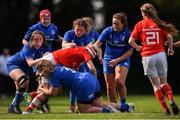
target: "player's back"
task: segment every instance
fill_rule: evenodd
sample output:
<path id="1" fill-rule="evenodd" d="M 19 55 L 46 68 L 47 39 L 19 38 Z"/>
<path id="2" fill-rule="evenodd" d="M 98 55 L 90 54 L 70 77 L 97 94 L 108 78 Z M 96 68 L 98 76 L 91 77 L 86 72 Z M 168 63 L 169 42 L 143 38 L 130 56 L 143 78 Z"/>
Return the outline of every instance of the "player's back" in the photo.
<path id="1" fill-rule="evenodd" d="M 90 58 L 90 56 L 86 48 L 84 47 L 77 47 L 75 48 L 68 48 L 55 51 L 52 53 L 54 57 L 56 63 L 65 65 L 66 66 L 70 68 L 77 69 L 79 68 L 81 64 L 85 62 L 85 56 L 89 56 Z"/>
<path id="2" fill-rule="evenodd" d="M 59 86 L 63 87 L 64 88 L 73 89 L 77 86 L 79 82 L 77 78 L 76 80 L 76 76 L 79 76 L 80 74 L 81 73 L 70 68 L 64 67 L 66 66 L 58 65 L 58 63 L 55 67 L 55 68 L 54 72 L 50 75 L 50 83 L 51 85 L 56 87 Z"/>
<path id="3" fill-rule="evenodd" d="M 167 33 L 156 24 L 152 19 L 148 18 L 149 19 L 145 19 L 141 21 L 136 25 L 139 26 L 134 28 L 139 29 L 135 31 L 139 31 L 140 37 L 143 49 L 142 48 L 141 55 L 143 56 L 147 56 L 160 52 L 164 51 L 164 40 L 166 40 L 166 37 Z"/>
<path id="4" fill-rule="evenodd" d="M 94 90 L 97 92 L 100 88 L 99 89 L 99 84 L 97 78 L 93 75 L 91 73 L 87 72 L 84 73 L 80 72 L 74 70 L 61 65 L 56 65 L 54 70 L 53 73 L 52 72 L 49 79 L 50 81 L 50 85 L 54 87 L 58 87 L 61 86 L 62 88 L 66 88 L 72 91 L 77 94 L 79 90 L 84 93 L 85 91 L 81 91 L 83 88 L 83 90 L 87 90 L 87 91 L 93 89 Z"/>

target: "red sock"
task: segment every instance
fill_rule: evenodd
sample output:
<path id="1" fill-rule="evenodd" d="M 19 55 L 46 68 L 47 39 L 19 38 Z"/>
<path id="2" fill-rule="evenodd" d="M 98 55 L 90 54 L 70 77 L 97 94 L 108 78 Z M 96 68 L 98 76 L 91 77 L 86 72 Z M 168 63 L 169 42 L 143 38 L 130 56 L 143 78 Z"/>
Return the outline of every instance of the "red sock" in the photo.
<path id="1" fill-rule="evenodd" d="M 158 101 L 159 101 L 165 112 L 167 111 L 168 107 L 165 101 L 165 99 L 161 90 L 156 90 L 155 93 L 155 95 Z"/>
<path id="2" fill-rule="evenodd" d="M 34 92 L 30 92 L 29 95 L 33 98 L 35 98 L 37 96 L 37 92 L 35 90 Z"/>
<path id="3" fill-rule="evenodd" d="M 25 110 L 25 111 L 29 111 L 33 110 L 36 106 L 34 103 L 31 103 Z"/>
<path id="4" fill-rule="evenodd" d="M 172 90 L 169 84 L 165 84 L 162 88 L 164 92 L 168 98 L 169 101 L 174 102 L 174 98 L 173 95 Z"/>

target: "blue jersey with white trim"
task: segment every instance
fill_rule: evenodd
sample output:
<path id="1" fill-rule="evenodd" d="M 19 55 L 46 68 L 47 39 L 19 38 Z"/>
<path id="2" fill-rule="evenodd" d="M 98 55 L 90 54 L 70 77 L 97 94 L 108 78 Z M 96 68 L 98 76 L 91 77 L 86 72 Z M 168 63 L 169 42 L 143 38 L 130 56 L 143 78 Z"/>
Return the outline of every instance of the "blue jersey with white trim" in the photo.
<path id="1" fill-rule="evenodd" d="M 104 59 L 114 59 L 119 57 L 120 56 L 121 56 L 130 49 L 133 48 L 129 45 L 128 41 L 130 36 L 130 32 L 128 28 L 124 28 L 122 31 L 118 32 L 114 31 L 112 27 L 113 26 L 110 26 L 103 30 L 103 31 L 100 35 L 98 39 L 99 40 L 104 43 L 105 42 L 106 42 L 106 46 L 105 50 Z"/>
<path id="2" fill-rule="evenodd" d="M 70 30 L 66 32 L 64 36 L 64 40 L 68 42 L 69 43 L 76 43 L 77 46 L 86 46 L 91 42 L 91 38 L 86 34 L 82 35 L 81 37 L 77 37 L 75 34 L 75 31 L 74 30 Z"/>
<path id="3" fill-rule="evenodd" d="M 50 85 L 54 87 L 61 87 L 66 88 L 70 90 L 75 92 L 79 90 L 79 87 L 85 87 L 82 85 L 85 85 L 88 81 L 90 79 L 90 80 L 94 78 L 91 78 L 87 78 L 88 75 L 92 73 L 84 72 L 86 73 L 79 72 L 74 70 L 61 65 L 56 65 L 55 69 L 52 74 L 51 72 L 49 79 L 50 81 Z M 92 74 L 91 76 L 93 76 Z"/>
<path id="4" fill-rule="evenodd" d="M 34 59 L 34 60 L 42 57 L 44 53 L 48 52 L 49 50 L 49 49 L 42 46 L 41 48 L 37 49 L 33 48 L 35 47 L 30 48 L 30 44 L 28 43 L 27 45 L 23 46 L 24 47 L 20 50 L 22 51 L 17 52 L 15 55 L 11 56 L 9 60 L 7 61 L 10 62 L 11 62 L 17 65 L 21 65 L 21 67 L 23 63 L 25 66 L 28 66 L 26 60 L 31 58 Z"/>
<path id="5" fill-rule="evenodd" d="M 59 39 L 59 34 L 57 28 L 58 27 L 51 23 L 47 26 L 48 27 L 42 25 L 41 21 L 40 23 L 39 21 L 38 23 L 30 27 L 26 34 L 25 33 L 24 39 L 28 41 L 29 42 L 31 35 L 33 31 L 38 30 L 44 33 L 44 34 L 46 38 L 46 40 L 48 44 L 49 50 L 52 51 L 52 42 L 55 40 Z"/>

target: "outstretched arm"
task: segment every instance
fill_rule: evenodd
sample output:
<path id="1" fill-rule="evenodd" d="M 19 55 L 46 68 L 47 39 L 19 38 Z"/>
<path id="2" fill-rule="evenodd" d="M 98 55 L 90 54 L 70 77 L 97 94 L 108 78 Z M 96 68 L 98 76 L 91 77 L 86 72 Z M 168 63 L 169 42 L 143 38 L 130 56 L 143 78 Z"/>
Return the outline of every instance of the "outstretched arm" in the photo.
<path id="1" fill-rule="evenodd" d="M 31 58 L 27 59 L 26 61 L 29 67 L 31 67 L 35 65 L 41 60 L 43 60 L 41 58 L 34 60 Z"/>
<path id="2" fill-rule="evenodd" d="M 67 41 L 63 40 L 62 43 L 62 48 L 66 48 L 75 47 L 77 46 L 76 43 L 68 43 Z"/>
<path id="3" fill-rule="evenodd" d="M 141 46 L 136 43 L 134 38 L 130 37 L 129 42 L 129 44 L 139 52 L 142 50 L 142 46 Z"/>
<path id="4" fill-rule="evenodd" d="M 102 63 L 102 51 L 101 47 L 103 43 L 99 40 L 98 40 L 94 43 L 94 47 L 95 47 L 97 51 L 97 55 L 100 62 Z"/>
<path id="5" fill-rule="evenodd" d="M 180 41 L 173 43 L 173 47 L 180 47 Z"/>

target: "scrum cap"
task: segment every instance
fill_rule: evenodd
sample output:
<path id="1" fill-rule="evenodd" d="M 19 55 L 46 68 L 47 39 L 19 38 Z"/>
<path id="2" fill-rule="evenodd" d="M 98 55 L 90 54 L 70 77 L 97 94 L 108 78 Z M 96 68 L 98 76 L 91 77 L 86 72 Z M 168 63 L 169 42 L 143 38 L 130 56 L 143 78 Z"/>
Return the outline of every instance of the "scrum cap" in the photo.
<path id="1" fill-rule="evenodd" d="M 46 10 L 42 10 L 39 14 L 40 20 L 46 16 L 49 17 L 51 17 L 51 12 L 49 10 L 45 9 Z"/>

